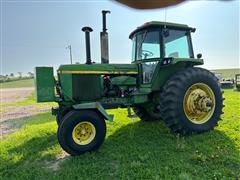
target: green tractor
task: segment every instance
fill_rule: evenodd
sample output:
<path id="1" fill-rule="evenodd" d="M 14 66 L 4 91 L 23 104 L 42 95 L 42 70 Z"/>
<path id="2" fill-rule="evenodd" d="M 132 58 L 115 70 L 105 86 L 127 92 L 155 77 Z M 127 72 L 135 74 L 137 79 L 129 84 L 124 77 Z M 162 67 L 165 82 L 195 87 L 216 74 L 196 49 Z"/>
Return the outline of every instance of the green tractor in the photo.
<path id="1" fill-rule="evenodd" d="M 195 59 L 192 42 L 191 35 L 196 30 L 186 25 L 163 22 L 148 22 L 134 30 L 129 37 L 132 41 L 132 60 L 131 64 L 109 64 L 108 55 L 108 35 L 106 27 L 106 14 L 109 11 L 103 11 L 103 30 L 100 35 L 101 43 L 101 63 L 95 63 L 91 61 L 90 44 L 90 33 L 92 30 L 89 26 L 82 29 L 85 33 L 86 37 L 86 64 L 73 64 L 61 65 L 57 71 L 57 78 L 55 79 L 53 71 L 53 67 L 36 67 L 36 86 L 37 102 L 58 102 L 58 107 L 52 108 L 52 114 L 57 116 L 58 130 L 57 134 L 59 143 L 66 152 L 72 155 L 77 155 L 98 149 L 105 139 L 106 131 L 106 127 L 105 120 L 112 121 L 114 116 L 108 114 L 106 109 L 127 108 L 130 116 L 131 114 L 131 108 L 141 120 L 146 122 L 151 121 L 163 120 L 173 133 L 185 135 L 205 132 L 211 130 L 216 126 L 221 117 L 223 106 L 223 93 L 216 77 L 209 71 L 195 66 L 204 64 L 199 53 Z"/>

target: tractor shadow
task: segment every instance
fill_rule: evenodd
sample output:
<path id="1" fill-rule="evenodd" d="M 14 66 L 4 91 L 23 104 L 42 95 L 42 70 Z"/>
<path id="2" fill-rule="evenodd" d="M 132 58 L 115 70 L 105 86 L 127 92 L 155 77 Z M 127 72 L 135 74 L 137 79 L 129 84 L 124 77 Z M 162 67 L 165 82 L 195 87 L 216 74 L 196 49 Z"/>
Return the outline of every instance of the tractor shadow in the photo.
<path id="1" fill-rule="evenodd" d="M 42 169 L 43 166 L 45 166 L 45 162 L 55 158 L 53 154 L 44 154 L 49 150 L 54 149 L 57 145 L 57 141 L 56 134 L 54 133 L 48 133 L 45 135 L 40 137 L 34 136 L 30 139 L 22 144 L 14 147 L 15 148 L 9 148 L 6 153 L 7 153 L 7 157 L 5 157 L 6 159 L 0 167 L 0 172 L 4 174 L 5 177 L 9 177 L 9 179 L 18 179 L 17 176 L 19 175 L 30 176 L 34 179 L 35 174 L 33 173 L 36 172 L 37 174 L 38 169 Z M 26 178 L 27 179 L 30 177 Z"/>
<path id="2" fill-rule="evenodd" d="M 196 150 L 201 151 L 218 149 L 222 147 L 227 147 L 233 150 L 237 150 L 237 145 L 223 132 L 216 129 L 212 131 L 200 134 L 194 134 L 187 136 L 179 136 L 181 135 L 171 133 L 169 129 L 165 126 L 163 122 L 144 122 L 138 121 L 133 123 L 129 124 L 118 129 L 113 133 L 106 138 L 103 146 L 109 150 L 111 150 L 115 153 L 117 152 L 124 155 L 125 152 L 129 152 L 126 154 L 128 157 L 135 154 L 134 151 L 143 152 L 149 151 L 152 152 L 159 152 L 163 157 L 172 153 L 173 154 L 177 152 L 183 152 L 188 153 L 186 150 Z M 189 155 L 193 155 L 192 154 L 192 151 L 190 153 Z M 166 150 L 167 154 L 164 154 Z"/>
<path id="3" fill-rule="evenodd" d="M 235 142 L 222 131 L 216 130 L 200 134 L 193 134 L 193 135 L 184 137 L 171 133 L 169 129 L 165 126 L 163 122 L 144 122 L 138 121 L 120 128 L 111 135 L 107 137 L 102 147 L 103 148 L 98 151 L 105 152 L 104 156 L 107 156 L 114 160 L 115 164 L 118 162 L 118 169 L 123 164 L 129 168 L 124 167 L 123 169 L 130 169 L 136 166 L 131 162 L 136 162 L 142 168 L 146 167 L 146 166 L 158 169 L 159 171 L 167 167 L 174 168 L 182 172 L 191 167 L 202 169 L 201 166 L 209 166 L 212 172 L 217 171 L 220 169 L 229 169 L 227 170 L 236 169 L 235 173 L 237 173 L 240 167 L 239 154 L 240 153 Z M 122 163 L 125 159 L 129 164 Z M 240 174 L 236 175 L 233 176 L 237 178 Z M 210 171 L 207 168 L 205 171 Z M 102 157 L 103 153 L 100 154 Z"/>
<path id="4" fill-rule="evenodd" d="M 55 127 L 54 122 L 55 121 L 51 116 L 49 112 L 36 115 L 20 118 L 13 119 L 2 122 L 1 125 L 7 127 L 10 131 L 1 137 L 4 145 L 0 149 L 1 153 L 0 164 L 0 174 L 13 179 L 18 179 L 18 175 L 22 174 L 26 175 L 29 174 L 33 174 L 38 168 L 42 168 L 45 164 L 46 161 L 53 160 L 56 158 L 56 154 L 62 151 L 58 145 Z M 28 130 L 33 132 L 25 134 L 24 131 L 25 128 L 29 128 Z M 42 126 L 47 129 L 38 129 L 37 126 Z M 15 137 L 21 141 L 16 143 Z M 30 170 L 33 173 L 29 173 Z M 35 125 L 36 129 L 33 128 Z M 22 136 L 23 140 L 20 139 Z"/>

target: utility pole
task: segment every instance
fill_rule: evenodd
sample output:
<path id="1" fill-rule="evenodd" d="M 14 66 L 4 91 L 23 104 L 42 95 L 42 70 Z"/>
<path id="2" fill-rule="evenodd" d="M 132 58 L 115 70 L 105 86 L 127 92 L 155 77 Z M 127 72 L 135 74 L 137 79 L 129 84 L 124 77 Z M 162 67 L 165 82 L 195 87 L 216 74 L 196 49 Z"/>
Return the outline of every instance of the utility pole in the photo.
<path id="1" fill-rule="evenodd" d="M 70 61 L 72 65 L 72 50 L 71 45 L 69 45 L 65 48 L 68 49 L 69 49 L 70 57 Z"/>

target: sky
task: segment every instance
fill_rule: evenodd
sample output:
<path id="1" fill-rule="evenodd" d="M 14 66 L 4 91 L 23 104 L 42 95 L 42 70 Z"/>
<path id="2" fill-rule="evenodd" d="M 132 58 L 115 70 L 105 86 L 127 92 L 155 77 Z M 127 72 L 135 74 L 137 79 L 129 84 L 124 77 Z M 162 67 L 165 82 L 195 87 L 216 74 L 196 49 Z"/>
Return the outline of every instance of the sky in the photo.
<path id="1" fill-rule="evenodd" d="M 135 10 L 119 4 L 113 1 L 102 0 L 88 1 L 33 1 L 0 0 L 1 10 L 1 35 L 0 39 L 1 43 L 1 70 L 0 74 L 7 74 L 21 72 L 34 72 L 34 67 L 39 66 L 52 66 L 56 69 L 62 64 L 67 64 L 70 62 L 69 57 L 69 52 L 66 48 L 70 43 L 72 47 L 73 62 L 85 63 L 85 38 L 84 34 L 80 29 L 85 26 L 90 26 L 94 30 L 91 34 L 91 46 L 92 60 L 96 62 L 100 62 L 100 32 L 102 29 L 101 10 L 110 10 L 111 14 L 107 16 L 107 25 L 109 36 L 109 57 L 110 63 L 131 63 L 131 41 L 128 37 L 131 32 L 139 26 L 148 21 L 165 21 L 165 15 L 167 22 L 183 23 L 196 28 L 196 32 L 192 34 L 195 55 L 201 52 L 205 63 L 203 67 L 210 69 L 233 68 L 240 68 L 239 49 L 239 13 L 240 1 L 188 1 L 179 5 L 161 9 L 149 10 Z"/>

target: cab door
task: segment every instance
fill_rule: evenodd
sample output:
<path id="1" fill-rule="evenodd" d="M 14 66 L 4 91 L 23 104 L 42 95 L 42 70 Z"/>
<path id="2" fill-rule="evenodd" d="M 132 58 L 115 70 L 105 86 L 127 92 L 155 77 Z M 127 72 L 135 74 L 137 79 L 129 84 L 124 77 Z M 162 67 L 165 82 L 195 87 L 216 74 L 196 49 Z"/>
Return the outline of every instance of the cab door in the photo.
<path id="1" fill-rule="evenodd" d="M 137 38 L 136 43 L 136 51 L 135 58 L 138 63 L 139 61 L 139 65 L 141 70 L 141 80 L 142 78 L 141 84 L 146 85 L 148 84 L 151 85 L 152 79 L 155 72 L 156 67 L 159 62 L 161 58 L 160 36 L 160 29 L 154 29 L 146 31 L 140 32 L 138 33 L 136 37 Z"/>

